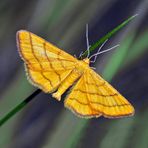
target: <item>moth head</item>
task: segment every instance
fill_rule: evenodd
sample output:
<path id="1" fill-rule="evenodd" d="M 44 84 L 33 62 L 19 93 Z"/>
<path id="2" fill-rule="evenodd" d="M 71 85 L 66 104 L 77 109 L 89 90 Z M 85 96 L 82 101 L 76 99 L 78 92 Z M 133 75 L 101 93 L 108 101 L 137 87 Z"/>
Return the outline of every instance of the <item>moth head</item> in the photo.
<path id="1" fill-rule="evenodd" d="M 82 60 L 89 65 L 90 61 L 89 58 L 85 58 L 85 59 Z"/>

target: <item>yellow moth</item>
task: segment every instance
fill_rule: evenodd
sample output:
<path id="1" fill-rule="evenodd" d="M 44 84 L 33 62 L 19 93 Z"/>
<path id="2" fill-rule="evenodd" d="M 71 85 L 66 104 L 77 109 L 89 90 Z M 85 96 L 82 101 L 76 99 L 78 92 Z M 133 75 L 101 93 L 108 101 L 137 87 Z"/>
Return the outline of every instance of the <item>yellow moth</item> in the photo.
<path id="1" fill-rule="evenodd" d="M 17 38 L 18 48 L 20 55 L 24 61 L 27 75 L 31 83 L 36 86 L 42 90 L 46 93 L 54 93 L 51 95 L 59 101 L 61 100 L 61 96 L 69 87 L 73 85 L 73 86 L 70 92 L 67 96 L 64 102 L 65 106 L 81 117 L 85 117 L 89 118 L 102 116 L 110 118 L 114 118 L 132 115 L 134 114 L 134 108 L 124 97 L 99 75 L 92 69 L 91 69 L 89 65 L 90 61 L 89 58 L 83 59 L 84 60 L 79 60 L 60 49 L 48 42 L 34 34 L 25 30 L 17 31 Z"/>

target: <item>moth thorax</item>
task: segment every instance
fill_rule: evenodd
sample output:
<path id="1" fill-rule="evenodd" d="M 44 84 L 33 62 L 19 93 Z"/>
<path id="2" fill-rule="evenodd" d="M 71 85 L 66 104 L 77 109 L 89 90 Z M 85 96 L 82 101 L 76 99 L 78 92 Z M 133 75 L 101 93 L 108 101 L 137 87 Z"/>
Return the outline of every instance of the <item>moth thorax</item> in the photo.
<path id="1" fill-rule="evenodd" d="M 78 72 L 83 72 L 85 69 L 89 67 L 89 60 L 90 59 L 86 58 L 82 60 L 79 60 L 77 64 L 76 63 L 76 68 L 80 71 Z"/>

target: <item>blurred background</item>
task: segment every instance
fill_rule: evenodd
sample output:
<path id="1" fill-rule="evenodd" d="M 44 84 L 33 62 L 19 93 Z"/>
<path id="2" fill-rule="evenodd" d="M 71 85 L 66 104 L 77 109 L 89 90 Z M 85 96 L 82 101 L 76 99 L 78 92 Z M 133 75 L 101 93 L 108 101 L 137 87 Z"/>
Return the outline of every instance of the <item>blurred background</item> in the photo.
<path id="1" fill-rule="evenodd" d="M 64 108 L 63 101 L 59 102 L 52 98 L 50 94 L 41 93 L 22 110 L 7 122 L 0 128 L 0 148 L 91 148 L 148 148 L 148 18 L 148 0 L 72 0 L 0 0 L 0 119 L 8 112 L 37 89 L 28 82 L 25 73 L 23 63 L 19 56 L 16 45 L 16 32 L 21 29 L 30 31 L 44 38 L 72 55 L 76 54 L 77 56 L 86 49 L 85 29 L 88 22 L 89 26 L 89 39 L 91 44 L 95 43 L 96 41 L 119 24 L 132 15 L 139 14 L 132 22 L 110 39 L 102 50 L 104 50 L 117 44 L 121 44 L 119 48 L 99 56 L 94 66 L 99 74 L 108 81 L 132 103 L 135 108 L 136 112 L 134 116 L 121 119 L 106 119 L 102 117 L 95 119 L 88 120 L 79 118 L 70 111 Z M 64 99 L 65 94 L 62 98 Z"/>

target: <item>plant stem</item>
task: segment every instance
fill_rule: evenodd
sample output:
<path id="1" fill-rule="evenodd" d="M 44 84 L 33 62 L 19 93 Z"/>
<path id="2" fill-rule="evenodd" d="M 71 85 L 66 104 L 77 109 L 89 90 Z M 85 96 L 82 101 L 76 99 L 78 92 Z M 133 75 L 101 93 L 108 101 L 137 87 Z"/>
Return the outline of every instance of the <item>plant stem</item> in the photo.
<path id="1" fill-rule="evenodd" d="M 42 90 L 38 89 L 37 90 L 23 101 L 19 104 L 7 114 L 0 120 L 0 126 L 1 126 L 14 115 L 24 107 L 32 100 L 34 99 L 34 97 L 38 95 L 41 91 Z M 129 18 L 115 28 L 104 36 L 91 46 L 89 50 L 90 50 L 90 53 L 98 47 L 101 46 L 102 43 L 104 43 L 104 41 L 110 38 L 122 28 L 126 25 L 138 15 L 135 15 L 130 17 Z M 82 59 L 86 57 L 88 52 L 87 49 L 82 55 L 80 58 Z"/>
<path id="2" fill-rule="evenodd" d="M 31 101 L 34 97 L 38 95 L 41 91 L 42 90 L 38 89 L 37 90 L 24 100 L 13 109 L 0 120 L 0 126 L 1 126 L 14 115 L 19 111 Z"/>

